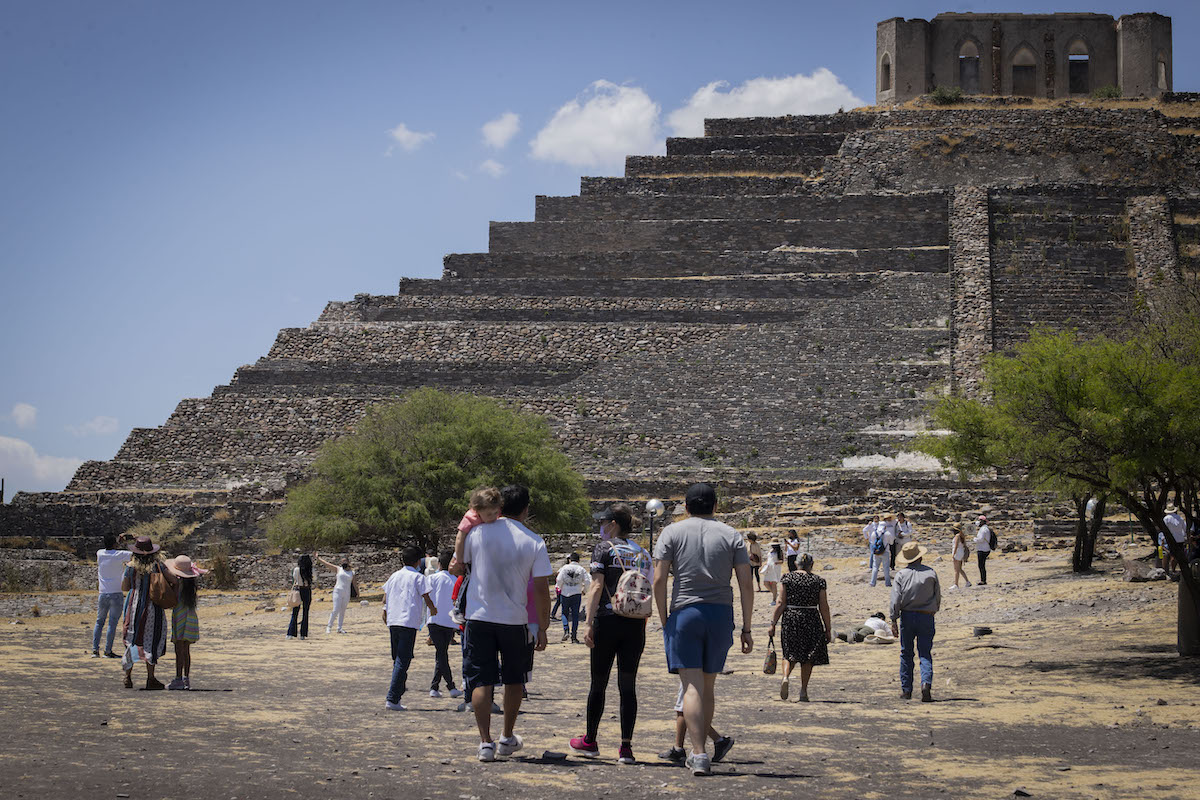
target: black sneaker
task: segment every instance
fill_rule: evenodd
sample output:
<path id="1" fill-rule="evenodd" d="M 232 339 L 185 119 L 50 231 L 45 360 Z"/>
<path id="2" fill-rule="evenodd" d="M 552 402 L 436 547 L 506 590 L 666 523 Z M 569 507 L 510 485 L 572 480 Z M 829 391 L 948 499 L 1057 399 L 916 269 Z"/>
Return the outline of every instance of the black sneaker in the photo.
<path id="1" fill-rule="evenodd" d="M 686 751 L 683 748 L 673 747 L 671 749 L 659 754 L 658 757 L 663 760 L 668 761 L 677 765 L 683 765 L 687 757 Z"/>
<path id="2" fill-rule="evenodd" d="M 713 763 L 720 763 L 732 748 L 734 744 L 734 738 L 729 736 L 722 736 L 714 742 L 714 751 L 712 759 Z"/>
<path id="3" fill-rule="evenodd" d="M 932 702 L 931 689 L 931 685 L 927 684 L 923 684 L 921 690 L 921 702 Z"/>

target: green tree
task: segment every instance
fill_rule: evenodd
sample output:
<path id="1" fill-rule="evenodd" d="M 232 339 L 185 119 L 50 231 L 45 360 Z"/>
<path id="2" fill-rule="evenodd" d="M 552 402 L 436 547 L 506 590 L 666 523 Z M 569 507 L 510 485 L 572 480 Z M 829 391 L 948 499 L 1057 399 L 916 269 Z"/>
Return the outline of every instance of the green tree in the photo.
<path id="1" fill-rule="evenodd" d="M 1195 351 L 1186 341 L 1171 345 L 1152 335 L 1121 342 L 1102 337 L 1084 342 L 1068 332 L 1053 334 L 1038 331 L 1011 356 L 994 355 L 985 363 L 984 400 L 946 397 L 932 410 L 936 426 L 950 432 L 944 437 L 926 437 L 918 446 L 960 472 L 979 473 L 990 469 L 1025 476 L 1033 486 L 1054 491 L 1073 500 L 1080 516 L 1079 533 L 1088 536 L 1082 517 L 1088 495 L 1113 499 L 1125 506 L 1153 539 L 1161 530 L 1165 507 L 1173 495 L 1191 523 L 1196 513 L 1196 489 L 1200 484 L 1200 368 L 1176 355 Z M 1078 542 L 1076 569 L 1087 569 L 1090 563 L 1088 542 Z M 1182 563 L 1188 563 L 1182 548 L 1167 536 L 1172 553 Z M 1190 575 L 1184 570 L 1190 588 L 1195 592 Z"/>
<path id="2" fill-rule="evenodd" d="M 415 390 L 400 402 L 371 407 L 354 433 L 323 445 L 313 465 L 313 479 L 289 490 L 284 508 L 268 525 L 269 539 L 283 547 L 331 547 L 354 541 L 397 543 L 410 540 L 427 547 L 437 540 L 439 532 L 450 533 L 466 509 L 470 492 L 482 486 L 527 485 L 531 494 L 531 526 L 543 534 L 587 529 L 588 507 L 581 479 L 554 442 L 544 418 L 511 409 L 492 399 L 428 389 Z"/>

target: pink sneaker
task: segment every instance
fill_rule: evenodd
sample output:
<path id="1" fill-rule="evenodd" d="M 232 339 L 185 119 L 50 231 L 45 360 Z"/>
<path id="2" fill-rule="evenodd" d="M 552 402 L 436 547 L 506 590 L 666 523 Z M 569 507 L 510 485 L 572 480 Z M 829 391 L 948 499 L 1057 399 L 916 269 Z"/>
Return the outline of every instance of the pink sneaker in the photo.
<path id="1" fill-rule="evenodd" d="M 586 736 L 577 737 L 570 739 L 570 745 L 571 749 L 581 754 L 593 756 L 598 754 L 599 750 L 598 745 L 594 739 L 591 739 Z"/>

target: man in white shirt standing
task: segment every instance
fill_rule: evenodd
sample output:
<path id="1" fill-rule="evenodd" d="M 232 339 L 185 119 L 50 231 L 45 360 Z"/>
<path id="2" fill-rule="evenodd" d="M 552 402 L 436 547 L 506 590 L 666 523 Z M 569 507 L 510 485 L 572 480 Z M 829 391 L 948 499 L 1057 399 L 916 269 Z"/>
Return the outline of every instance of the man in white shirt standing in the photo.
<path id="1" fill-rule="evenodd" d="M 1186 542 L 1186 521 L 1172 503 L 1165 508 L 1166 513 L 1163 519 L 1163 526 L 1170 534 L 1173 540 L 1183 546 Z M 1170 574 L 1172 566 L 1179 567 L 1172 555 L 1164 534 L 1160 531 L 1159 537 L 1162 550 L 1162 557 L 1163 569 Z"/>
<path id="2" fill-rule="evenodd" d="M 107 621 L 108 628 L 104 656 L 110 658 L 121 658 L 112 649 L 117 622 L 123 611 L 124 596 L 121 589 L 123 575 L 127 564 L 133 553 L 127 549 L 117 549 L 119 537 L 109 533 L 104 536 L 104 547 L 97 551 L 98 597 L 97 616 L 93 636 L 92 658 L 100 657 L 99 645 L 102 629 Z"/>
<path id="3" fill-rule="evenodd" d="M 866 543 L 869 557 L 869 569 L 874 571 L 876 558 L 872 550 L 871 542 L 873 534 L 878 526 L 881 524 L 879 515 L 875 515 L 871 521 L 863 527 L 863 538 Z"/>
<path id="4" fill-rule="evenodd" d="M 556 580 L 556 586 L 561 600 L 563 633 L 562 642 L 580 643 L 577 637 L 580 608 L 583 594 L 591 582 L 589 572 L 579 565 L 579 554 L 572 552 L 569 557 L 568 563 L 559 570 Z"/>
<path id="5" fill-rule="evenodd" d="M 427 576 L 430 598 L 437 611 L 428 619 L 427 630 L 435 648 L 435 666 L 429 697 L 438 698 L 442 696 L 439 690 L 439 685 L 443 678 L 451 697 L 459 697 L 463 693 L 456 688 L 449 663 L 448 650 L 457 630 L 457 626 L 449 615 L 453 607 L 452 594 L 456 578 L 447 571 L 453 559 L 453 549 L 442 550 L 438 560 L 440 569 L 431 576 Z"/>
<path id="6" fill-rule="evenodd" d="M 553 571 L 543 539 L 524 525 L 529 513 L 529 492 L 524 486 L 508 486 L 501 490 L 501 518 L 474 526 L 460 541 L 452 571 L 460 575 L 467 564 L 471 568 L 466 590 L 466 620 L 463 638 L 463 678 L 473 706 L 480 739 L 478 758 L 484 762 L 494 761 L 497 755 L 510 755 L 523 748 L 523 740 L 513 732 L 520 708 L 528 656 L 528 587 L 532 578 L 539 629 L 534 647 L 538 652 L 545 649 L 550 606 L 548 580 Z M 504 686 L 504 724 L 502 737 L 495 743 L 490 730 L 494 685 L 500 681 Z"/>
<path id="7" fill-rule="evenodd" d="M 979 574 L 978 586 L 987 585 L 986 561 L 992 550 L 991 543 L 992 534 L 985 515 L 978 515 L 978 530 L 974 542 L 976 551 Z"/>
<path id="8" fill-rule="evenodd" d="M 417 632 L 421 624 L 423 608 L 427 608 L 431 616 L 437 614 L 437 609 L 429 597 L 428 579 L 416 568 L 422 556 L 420 548 L 411 544 L 402 550 L 401 557 L 404 567 L 391 575 L 383 585 L 383 619 L 389 630 L 393 660 L 393 673 L 384 708 L 400 711 L 407 709 L 399 702 L 406 689 L 407 673 L 413 657 Z"/>

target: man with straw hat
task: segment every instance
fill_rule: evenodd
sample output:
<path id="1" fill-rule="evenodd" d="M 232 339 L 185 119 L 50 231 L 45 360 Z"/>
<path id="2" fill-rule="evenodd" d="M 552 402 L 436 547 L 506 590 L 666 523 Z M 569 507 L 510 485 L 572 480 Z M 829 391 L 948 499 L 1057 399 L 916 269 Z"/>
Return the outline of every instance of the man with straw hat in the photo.
<path id="1" fill-rule="evenodd" d="M 903 699 L 911 699 L 913 687 L 914 653 L 914 640 L 920 664 L 921 698 L 922 702 L 932 702 L 931 691 L 933 677 L 932 648 L 935 631 L 935 615 L 940 607 L 941 591 L 936 571 L 921 562 L 928 549 L 911 540 L 902 549 L 896 560 L 901 569 L 897 572 L 893 583 L 889 612 L 893 635 L 900 637 L 900 679 Z"/>

